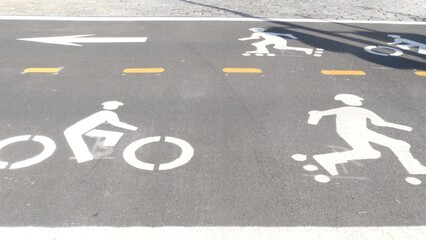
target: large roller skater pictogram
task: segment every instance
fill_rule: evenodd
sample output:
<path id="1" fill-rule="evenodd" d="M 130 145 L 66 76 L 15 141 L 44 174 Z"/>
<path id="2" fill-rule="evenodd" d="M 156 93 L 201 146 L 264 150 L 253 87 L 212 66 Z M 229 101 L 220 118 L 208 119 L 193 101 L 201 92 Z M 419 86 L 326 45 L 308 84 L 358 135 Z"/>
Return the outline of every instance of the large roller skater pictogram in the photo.
<path id="1" fill-rule="evenodd" d="M 355 95 L 349 94 L 340 94 L 335 96 L 335 100 L 341 101 L 348 106 L 322 111 L 309 111 L 310 116 L 307 124 L 317 125 L 323 116 L 336 116 L 336 130 L 338 134 L 353 150 L 314 155 L 313 159 L 332 176 L 340 175 L 337 169 L 337 164 L 344 164 L 349 161 L 353 161 L 379 159 L 381 156 L 381 152 L 373 148 L 370 143 L 374 143 L 388 148 L 394 153 L 401 164 L 410 175 L 426 175 L 426 167 L 418 160 L 414 158 L 410 151 L 411 145 L 405 141 L 394 139 L 376 132 L 367 127 L 367 122 L 369 119 L 374 126 L 385 127 L 406 131 L 412 131 L 411 127 L 388 122 L 384 120 L 372 111 L 361 107 L 363 99 Z M 325 183 L 330 181 L 330 177 L 322 174 L 315 176 L 316 181 Z M 307 161 L 307 156 L 303 154 L 296 154 L 291 157 L 297 161 Z M 421 184 L 420 180 L 412 176 L 406 178 L 407 182 L 414 185 Z M 318 170 L 317 166 L 309 164 L 304 167 L 306 171 L 314 171 Z"/>

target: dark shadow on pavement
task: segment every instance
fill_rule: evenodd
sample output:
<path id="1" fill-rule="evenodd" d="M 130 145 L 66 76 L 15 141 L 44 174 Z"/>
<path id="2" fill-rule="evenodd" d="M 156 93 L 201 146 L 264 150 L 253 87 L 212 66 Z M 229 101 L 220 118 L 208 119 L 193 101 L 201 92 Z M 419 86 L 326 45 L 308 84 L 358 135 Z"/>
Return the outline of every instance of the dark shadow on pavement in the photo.
<path id="1" fill-rule="evenodd" d="M 426 36 L 421 34 L 415 33 L 384 32 L 355 25 L 332 23 L 338 25 L 327 30 L 320 28 L 309 27 L 305 24 L 299 24 L 284 22 L 275 22 L 276 26 L 267 28 L 266 32 L 271 32 L 292 34 L 298 38 L 298 40 L 313 47 L 325 49 L 325 52 L 330 52 L 350 54 L 356 57 L 381 66 L 398 69 L 426 69 L 426 55 L 422 55 L 418 53 L 416 48 L 408 50 L 403 50 L 395 46 L 389 45 L 386 43 L 393 42 L 393 38 L 388 37 L 389 34 L 399 35 L 404 38 L 423 43 Z M 369 53 L 363 49 L 367 46 L 380 46 L 392 47 L 403 52 L 403 56 L 381 56 Z M 344 31 L 338 30 L 333 30 L 343 25 L 345 27 Z"/>
<path id="2" fill-rule="evenodd" d="M 401 56 L 388 56 L 390 57 L 376 55 L 369 53 L 363 49 L 367 46 L 386 46 L 393 47 L 386 44 L 394 40 L 388 37 L 389 34 L 401 35 L 401 37 L 416 41 L 421 43 L 425 43 L 426 36 L 418 33 L 405 33 L 378 31 L 378 30 L 366 27 L 362 24 L 323 23 L 315 23 L 315 27 L 310 27 L 309 23 L 300 24 L 285 22 L 278 22 L 267 18 L 254 16 L 243 12 L 216 6 L 196 2 L 189 0 L 177 0 L 179 1 L 227 12 L 234 14 L 238 16 L 256 19 L 262 19 L 267 22 L 275 24 L 275 26 L 267 28 L 266 32 L 274 32 L 279 33 L 292 34 L 298 38 L 298 40 L 314 48 L 323 48 L 326 52 L 330 52 L 350 54 L 356 57 L 372 63 L 386 67 L 398 69 L 418 69 L 422 70 L 426 69 L 426 55 L 419 55 L 414 49 L 408 50 L 402 50 L 404 54 Z M 317 28 L 318 24 L 327 24 L 325 28 Z M 341 28 L 340 25 L 346 28 L 343 30 L 333 30 Z M 328 28 L 330 30 L 322 30 Z M 335 24 L 335 26 L 329 26 Z"/>
<path id="3" fill-rule="evenodd" d="M 229 9 L 221 7 L 214 6 L 206 4 L 196 2 L 188 0 L 177 0 L 179 1 L 187 3 L 204 7 L 211 8 L 213 9 L 222 11 L 232 13 L 238 16 L 245 17 L 257 18 L 255 16 L 245 13 Z"/>

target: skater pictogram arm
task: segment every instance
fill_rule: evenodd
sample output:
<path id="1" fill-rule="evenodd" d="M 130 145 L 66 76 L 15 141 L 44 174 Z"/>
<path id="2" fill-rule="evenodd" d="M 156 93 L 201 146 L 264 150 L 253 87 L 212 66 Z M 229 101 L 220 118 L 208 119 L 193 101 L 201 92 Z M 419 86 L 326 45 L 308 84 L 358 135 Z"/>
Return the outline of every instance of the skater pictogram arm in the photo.
<path id="1" fill-rule="evenodd" d="M 389 127 L 401 130 L 410 132 L 412 131 L 412 127 L 402 125 L 390 123 L 388 123 L 388 127 Z"/>
<path id="2" fill-rule="evenodd" d="M 308 123 L 312 125 L 317 125 L 319 121 L 320 121 L 322 117 L 330 115 L 336 115 L 337 113 L 336 109 L 330 109 L 332 110 L 320 111 L 311 111 L 309 112 L 310 116 L 308 120 Z"/>
<path id="3" fill-rule="evenodd" d="M 238 39 L 241 41 L 251 40 L 255 40 L 260 39 L 260 38 L 259 34 L 255 34 L 257 33 L 253 34 L 252 33 L 251 37 L 243 38 Z"/>
<path id="4" fill-rule="evenodd" d="M 371 121 L 372 124 L 378 126 L 383 127 L 387 127 L 401 130 L 406 131 L 412 131 L 412 129 L 411 127 L 398 124 L 387 122 L 377 115 L 371 112 L 369 116 L 368 116 Z"/>
<path id="5" fill-rule="evenodd" d="M 292 39 L 296 39 L 294 40 L 298 39 L 298 38 L 291 34 L 284 34 L 280 33 L 276 33 L 273 35 L 284 36 Z"/>
<path id="6" fill-rule="evenodd" d="M 412 128 L 411 127 L 398 124 L 390 123 L 386 122 L 384 126 L 383 124 L 383 127 L 388 127 L 401 130 L 410 132 L 411 130 L 412 132 Z"/>

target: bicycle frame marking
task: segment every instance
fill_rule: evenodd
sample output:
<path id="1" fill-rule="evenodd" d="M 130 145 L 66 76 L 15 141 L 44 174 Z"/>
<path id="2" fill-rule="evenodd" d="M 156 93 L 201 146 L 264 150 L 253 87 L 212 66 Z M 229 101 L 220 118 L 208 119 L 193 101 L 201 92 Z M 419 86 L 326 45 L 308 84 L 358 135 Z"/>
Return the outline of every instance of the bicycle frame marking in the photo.
<path id="1" fill-rule="evenodd" d="M 102 158 L 109 155 L 113 152 L 113 148 L 118 142 L 124 133 L 120 132 L 95 129 L 100 125 L 104 123 L 108 123 L 115 127 L 133 131 L 137 130 L 138 128 L 129 124 L 120 121 L 117 114 L 113 110 L 124 104 L 117 101 L 109 101 L 102 104 L 104 109 L 89 116 L 69 127 L 64 132 L 65 137 L 76 158 L 71 158 L 80 163 Z M 162 139 L 160 136 L 151 137 L 143 138 L 132 143 L 126 147 L 123 153 L 124 160 L 132 166 L 140 169 L 154 171 L 154 164 L 144 162 L 136 158 L 136 150 L 149 143 L 158 142 Z M 54 141 L 49 138 L 44 136 L 37 135 L 31 140 L 41 143 L 44 147 L 43 151 L 35 157 L 30 158 L 11 164 L 9 169 L 16 169 L 28 167 L 40 163 L 52 155 L 56 149 L 56 145 Z M 160 164 L 159 170 L 169 170 L 183 165 L 190 161 L 194 154 L 194 150 L 189 143 L 181 139 L 170 137 L 165 137 L 165 142 L 172 143 L 181 148 L 182 152 L 180 157 L 168 163 Z M 0 141 L 0 150 L 6 146 L 18 142 L 26 141 L 30 140 L 31 135 L 23 135 L 13 137 Z M 90 151 L 85 140 L 83 139 L 83 135 L 97 139 L 94 148 Z M 0 169 L 5 169 L 9 166 L 9 162 L 0 160 Z M 95 152 L 98 147 L 106 151 L 99 153 Z"/>
<path id="2" fill-rule="evenodd" d="M 417 53 L 421 55 L 426 55 L 426 44 L 425 44 L 408 39 L 402 37 L 398 35 L 393 35 L 391 34 L 386 36 L 393 38 L 393 42 L 390 42 L 386 44 L 389 45 L 394 46 L 396 47 L 384 46 L 367 46 L 363 49 L 367 52 L 376 55 L 388 57 L 386 56 L 399 56 L 403 55 L 403 51 L 399 49 L 407 50 L 418 49 Z M 380 52 L 375 51 L 375 49 L 385 49 L 390 51 L 393 52 L 388 54 Z"/>

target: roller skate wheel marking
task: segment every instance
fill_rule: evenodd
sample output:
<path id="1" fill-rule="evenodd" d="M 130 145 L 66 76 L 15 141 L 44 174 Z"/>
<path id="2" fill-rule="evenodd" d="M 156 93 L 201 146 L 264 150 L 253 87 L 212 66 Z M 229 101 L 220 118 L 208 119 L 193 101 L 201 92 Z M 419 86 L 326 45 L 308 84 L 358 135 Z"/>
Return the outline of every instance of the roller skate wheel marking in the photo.
<path id="1" fill-rule="evenodd" d="M 318 48 L 316 50 L 315 48 L 314 56 L 317 57 L 322 57 L 323 53 L 324 53 L 324 49 Z"/>
<path id="2" fill-rule="evenodd" d="M 323 183 L 327 183 L 331 180 L 330 177 L 329 177 L 325 175 L 316 175 L 314 179 L 318 182 Z"/>
<path id="3" fill-rule="evenodd" d="M 412 185 L 419 185 L 423 182 L 422 181 L 414 177 L 408 177 L 404 180 L 407 180 L 405 181 Z"/>
<path id="4" fill-rule="evenodd" d="M 318 169 L 318 167 L 314 165 L 306 165 L 302 167 L 307 171 L 311 172 L 319 170 Z"/>
<path id="5" fill-rule="evenodd" d="M 294 159 L 296 161 L 303 162 L 301 161 L 305 161 L 307 160 L 307 156 L 303 154 L 295 154 L 291 156 L 293 160 Z"/>

